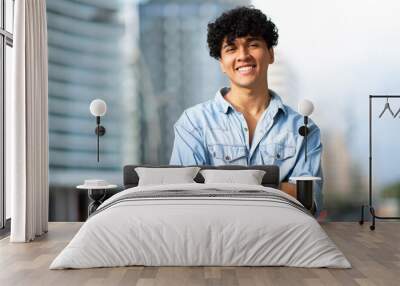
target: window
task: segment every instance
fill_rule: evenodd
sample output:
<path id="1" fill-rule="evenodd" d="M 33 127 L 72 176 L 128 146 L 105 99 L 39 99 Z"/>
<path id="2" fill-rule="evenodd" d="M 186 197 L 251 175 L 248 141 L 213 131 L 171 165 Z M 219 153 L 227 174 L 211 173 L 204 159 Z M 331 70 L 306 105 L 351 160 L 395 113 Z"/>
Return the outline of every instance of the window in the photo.
<path id="1" fill-rule="evenodd" d="M 5 148 L 5 104 L 6 95 L 11 92 L 11 73 L 12 61 L 13 33 L 14 11 L 14 0 L 0 0 L 0 57 L 1 61 L 0 76 L 0 228 L 4 230 L 6 225 L 9 226 L 9 224 L 6 224 L 7 220 L 11 216 L 9 204 L 10 194 L 6 192 L 5 183 L 5 166 L 5 157 L 4 159 L 5 152 L 4 148 Z"/>

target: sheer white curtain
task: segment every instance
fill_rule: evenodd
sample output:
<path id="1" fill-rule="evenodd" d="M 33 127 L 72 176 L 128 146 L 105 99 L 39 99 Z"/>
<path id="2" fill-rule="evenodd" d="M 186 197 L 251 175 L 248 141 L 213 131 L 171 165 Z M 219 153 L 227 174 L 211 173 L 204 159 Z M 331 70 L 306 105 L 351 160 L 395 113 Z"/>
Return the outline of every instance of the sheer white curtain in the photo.
<path id="1" fill-rule="evenodd" d="M 15 2 L 14 35 L 14 54 L 13 91 L 10 98 L 6 98 L 8 109 L 6 113 L 6 161 L 7 169 L 6 176 L 7 186 L 11 188 L 11 233 L 10 242 L 26 242 L 31 240 L 47 231 L 48 227 L 48 85 L 48 63 L 47 38 L 46 5 L 45 0 L 19 0 Z"/>

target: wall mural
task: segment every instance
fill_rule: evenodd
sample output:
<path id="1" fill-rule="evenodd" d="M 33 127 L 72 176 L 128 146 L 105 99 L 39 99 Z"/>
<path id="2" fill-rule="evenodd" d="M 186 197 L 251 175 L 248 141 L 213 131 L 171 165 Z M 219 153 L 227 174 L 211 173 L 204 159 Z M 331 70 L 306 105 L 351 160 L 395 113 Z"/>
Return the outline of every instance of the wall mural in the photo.
<path id="1" fill-rule="evenodd" d="M 400 91 L 399 83 L 390 74 L 399 74 L 399 67 L 391 63 L 391 55 L 400 48 L 400 43 L 393 35 L 400 27 L 390 23 L 390 15 L 379 15 L 380 23 L 374 27 L 367 20 L 374 8 L 360 12 L 356 5 L 343 7 L 332 3 L 329 11 L 315 0 L 314 14 L 301 5 L 287 11 L 282 1 L 222 1 L 173 0 L 169 1 L 118 1 L 52 0 L 47 2 L 49 61 L 49 110 L 50 220 L 78 220 L 83 218 L 87 203 L 87 194 L 74 189 L 86 179 L 99 178 L 115 184 L 122 184 L 122 167 L 126 164 L 169 164 L 174 140 L 173 125 L 186 108 L 213 98 L 217 90 L 229 84 L 217 61 L 209 56 L 207 44 L 207 25 L 224 11 L 240 5 L 252 4 L 268 15 L 278 27 L 280 37 L 275 52 L 275 61 L 268 74 L 269 86 L 281 96 L 284 103 L 296 110 L 298 102 L 304 98 L 312 99 L 316 108 L 311 118 L 321 127 L 323 150 L 322 162 L 324 175 L 324 209 L 320 215 L 321 220 L 358 220 L 361 203 L 367 202 L 368 168 L 368 94 Z M 376 145 L 376 186 L 380 213 L 387 215 L 398 215 L 400 208 L 400 174 L 393 165 L 400 153 L 396 151 L 397 134 L 387 142 Z M 90 113 L 89 104 L 98 97 L 107 103 L 107 113 L 100 119 L 107 132 L 99 139 L 100 159 L 97 163 L 96 118 Z M 387 123 L 383 117 L 375 132 L 382 133 L 376 137 L 382 139 L 396 127 L 394 122 Z M 388 42 L 371 49 L 372 38 L 378 41 L 385 30 Z M 383 62 L 377 63 L 378 52 Z"/>

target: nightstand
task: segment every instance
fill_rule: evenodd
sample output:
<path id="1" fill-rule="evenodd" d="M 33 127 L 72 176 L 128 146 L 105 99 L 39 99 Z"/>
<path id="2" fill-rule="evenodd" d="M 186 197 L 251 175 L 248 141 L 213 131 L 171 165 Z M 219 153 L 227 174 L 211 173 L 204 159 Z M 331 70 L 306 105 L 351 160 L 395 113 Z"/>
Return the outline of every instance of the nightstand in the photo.
<path id="1" fill-rule="evenodd" d="M 304 207 L 308 209 L 313 215 L 315 212 L 315 206 L 313 196 L 313 182 L 321 179 L 320 177 L 306 176 L 301 176 L 299 177 L 291 177 L 290 176 L 289 181 L 294 181 L 296 182 L 296 186 L 297 200 L 302 203 Z"/>
<path id="2" fill-rule="evenodd" d="M 75 188 L 80 189 L 86 189 L 88 192 L 88 196 L 90 200 L 90 202 L 88 206 L 88 216 L 89 216 L 100 206 L 104 199 L 106 195 L 107 190 L 113 189 L 117 188 L 117 185 L 97 186 L 79 185 Z"/>

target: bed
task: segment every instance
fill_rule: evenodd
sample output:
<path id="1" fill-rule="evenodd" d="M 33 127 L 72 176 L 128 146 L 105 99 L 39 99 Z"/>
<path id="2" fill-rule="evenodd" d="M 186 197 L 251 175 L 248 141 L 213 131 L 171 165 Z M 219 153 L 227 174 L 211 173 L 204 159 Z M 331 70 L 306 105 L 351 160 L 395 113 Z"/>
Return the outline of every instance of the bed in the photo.
<path id="1" fill-rule="evenodd" d="M 279 184 L 279 169 L 275 166 L 223 166 L 217 167 L 201 166 L 202 169 L 256 169 L 265 171 L 261 185 L 254 185 L 231 183 L 205 183 L 200 173 L 196 176 L 193 183 L 138 186 L 139 177 L 134 168 L 139 166 L 129 165 L 124 168 L 124 190 L 106 200 L 84 224 L 75 236 L 50 265 L 50 269 L 109 267 L 136 265 L 153 266 L 277 266 L 351 268 L 350 264 L 343 254 L 330 239 L 312 215 L 293 197 L 277 189 Z"/>

